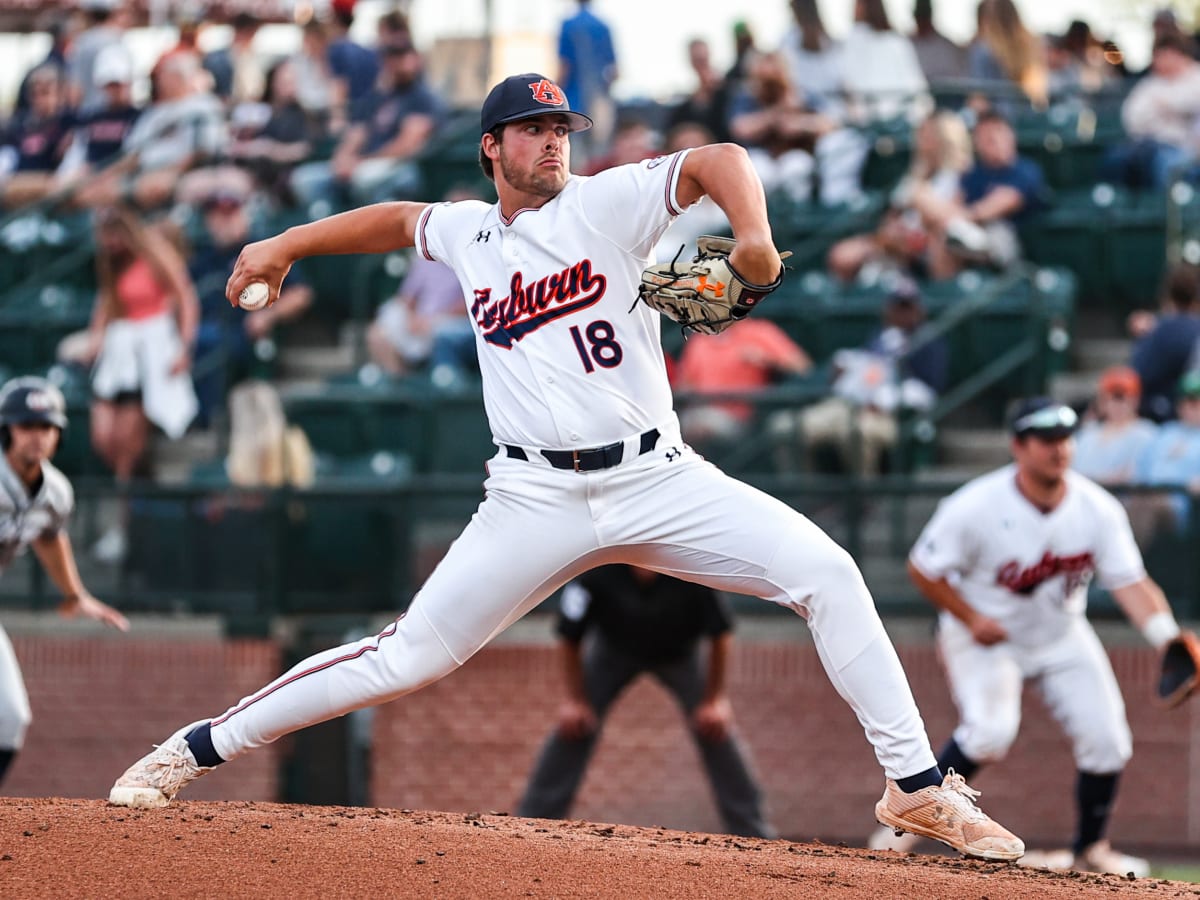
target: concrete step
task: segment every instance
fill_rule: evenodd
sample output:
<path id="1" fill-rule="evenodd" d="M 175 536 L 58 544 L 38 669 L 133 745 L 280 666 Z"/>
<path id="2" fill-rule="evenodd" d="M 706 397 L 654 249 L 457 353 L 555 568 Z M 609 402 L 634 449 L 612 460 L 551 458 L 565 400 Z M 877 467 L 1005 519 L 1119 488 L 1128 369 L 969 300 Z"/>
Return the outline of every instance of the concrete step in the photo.
<path id="1" fill-rule="evenodd" d="M 1074 349 L 1075 369 L 1084 372 L 1098 372 L 1110 366 L 1128 364 L 1131 355 L 1132 341 L 1122 338 L 1082 338 L 1076 340 Z"/>
<path id="2" fill-rule="evenodd" d="M 198 464 L 210 462 L 219 457 L 223 450 L 221 436 L 215 428 L 207 431 L 200 431 L 189 433 L 176 440 L 169 440 L 160 436 L 156 438 L 152 451 L 153 466 L 156 480 L 164 483 L 177 484 L 185 481 L 193 468 Z"/>
<path id="3" fill-rule="evenodd" d="M 280 376 L 285 379 L 322 380 L 334 375 L 350 371 L 355 365 L 355 354 L 353 346 L 340 343 L 335 345 L 327 345 L 315 346 L 309 345 L 286 347 L 280 353 L 279 362 Z"/>
<path id="4" fill-rule="evenodd" d="M 1002 465 L 1009 460 L 1009 442 L 1007 433 L 1004 429 L 986 428 L 942 428 L 938 436 L 938 445 L 941 458 L 947 465 L 958 467 L 980 468 L 984 470 Z"/>
<path id="5" fill-rule="evenodd" d="M 1074 405 L 1082 405 L 1091 400 L 1095 393 L 1099 373 L 1095 371 L 1073 371 L 1054 375 L 1048 381 L 1047 392 L 1051 397 L 1063 403 Z"/>

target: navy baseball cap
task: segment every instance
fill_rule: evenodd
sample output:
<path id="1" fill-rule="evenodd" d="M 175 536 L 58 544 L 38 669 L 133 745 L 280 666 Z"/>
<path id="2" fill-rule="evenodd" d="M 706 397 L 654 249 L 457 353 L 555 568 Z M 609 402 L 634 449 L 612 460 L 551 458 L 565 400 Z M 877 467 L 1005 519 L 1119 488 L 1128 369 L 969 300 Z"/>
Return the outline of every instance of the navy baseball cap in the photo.
<path id="1" fill-rule="evenodd" d="M 1078 416 L 1073 408 L 1046 397 L 1035 397 L 1020 401 L 1016 405 L 1010 417 L 1010 429 L 1013 435 L 1020 438 L 1030 435 L 1049 440 L 1059 439 L 1072 436 L 1078 424 Z"/>
<path id="2" fill-rule="evenodd" d="M 492 88 L 484 102 L 481 111 L 481 134 L 485 134 L 501 124 L 548 114 L 563 114 L 569 119 L 571 132 L 591 129 L 593 122 L 588 116 L 570 110 L 565 94 L 559 86 L 545 76 L 535 73 L 526 73 L 509 77 Z"/>

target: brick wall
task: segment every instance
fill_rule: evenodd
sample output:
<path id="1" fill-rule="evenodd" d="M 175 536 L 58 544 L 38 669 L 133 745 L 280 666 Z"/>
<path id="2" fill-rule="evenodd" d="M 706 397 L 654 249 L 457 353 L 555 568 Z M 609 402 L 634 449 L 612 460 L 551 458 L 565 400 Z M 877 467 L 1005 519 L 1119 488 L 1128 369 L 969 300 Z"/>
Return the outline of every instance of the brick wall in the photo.
<path id="1" fill-rule="evenodd" d="M 180 724 L 216 712 L 275 677 L 283 655 L 270 641 L 19 636 L 14 639 L 36 717 L 25 748 L 3 786 L 5 795 L 101 797 L 125 767 Z M 370 801 L 373 805 L 463 811 L 513 810 L 562 695 L 557 656 L 549 644 L 504 644 L 487 648 L 445 680 L 379 709 L 375 718 Z M 831 688 L 809 644 L 742 642 L 736 646 L 730 681 L 738 722 L 762 781 L 773 820 L 787 837 L 859 841 L 873 828 L 872 812 L 883 778 L 855 718 Z M 578 818 L 703 830 L 721 830 L 698 759 L 671 698 L 655 684 L 643 679 L 615 705 L 573 812 Z M 1110 649 L 1126 697 L 1135 738 L 1135 757 L 1125 777 L 1111 834 L 1131 849 L 1200 850 L 1200 702 L 1166 713 L 1149 702 L 1156 666 L 1152 652 L 1139 646 Z M 1072 831 L 1074 774 L 1067 744 L 1030 691 L 1024 727 L 1011 757 L 975 778 L 987 809 L 1035 845 L 1062 842 Z M 283 743 L 239 760 L 198 782 L 186 795 L 196 799 L 278 799 Z M 902 644 L 900 652 L 936 747 L 946 738 L 955 718 L 931 645 Z"/>
<path id="2" fill-rule="evenodd" d="M 483 651 L 448 679 L 381 709 L 375 720 L 372 804 L 458 811 L 513 810 L 561 696 L 557 657 L 548 646 L 496 646 Z M 860 841 L 874 828 L 873 807 L 882 790 L 882 776 L 856 719 L 829 684 L 811 645 L 743 643 L 737 649 L 730 680 L 737 718 L 765 790 L 773 820 L 786 837 Z M 698 759 L 669 694 L 644 679 L 615 704 L 572 815 L 593 820 L 705 830 L 721 830 Z M 1110 651 L 1128 703 L 1136 756 L 1126 773 L 1110 834 L 1125 846 L 1169 850 L 1200 849 L 1200 703 L 1166 713 L 1149 702 L 1156 661 L 1148 648 L 1116 648 Z M 987 810 L 1035 845 L 1062 843 L 1073 833 L 1074 771 L 1068 745 L 1031 691 L 1027 691 L 1025 724 L 1009 759 L 974 778 Z M 954 712 L 931 645 L 901 646 L 901 654 L 936 750 L 954 726 Z"/>
<path id="3" fill-rule="evenodd" d="M 23 672 L 34 718 L 24 747 L 0 790 L 10 796 L 106 797 L 112 784 L 125 768 L 178 728 L 196 719 L 221 712 L 236 700 L 263 685 L 279 672 L 280 652 L 272 642 L 253 640 L 157 640 L 107 635 L 103 637 L 16 636 L 12 641 Z M 190 798 L 263 800 L 277 797 L 277 755 L 273 748 L 212 773 L 187 791 Z"/>

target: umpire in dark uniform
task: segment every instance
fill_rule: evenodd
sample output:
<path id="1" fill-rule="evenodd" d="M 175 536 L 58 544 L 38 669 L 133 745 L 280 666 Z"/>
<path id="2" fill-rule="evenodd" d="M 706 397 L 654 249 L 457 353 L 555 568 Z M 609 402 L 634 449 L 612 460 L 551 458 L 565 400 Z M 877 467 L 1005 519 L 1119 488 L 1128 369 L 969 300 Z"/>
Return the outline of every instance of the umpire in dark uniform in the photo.
<path id="1" fill-rule="evenodd" d="M 687 715 L 727 831 L 735 835 L 774 838 L 776 833 L 763 816 L 761 795 L 732 729 L 732 710 L 725 689 L 725 676 L 732 639 L 732 621 L 728 608 L 711 589 L 632 566 L 612 565 L 591 571 L 565 586 L 557 628 L 561 641 L 568 698 L 561 711 L 557 728 L 547 739 L 518 810 L 518 815 L 536 818 L 566 818 L 582 779 L 608 709 L 621 692 L 642 673 L 651 673 L 673 694 Z M 700 643 L 705 636 L 711 640 L 706 673 L 701 664 Z"/>

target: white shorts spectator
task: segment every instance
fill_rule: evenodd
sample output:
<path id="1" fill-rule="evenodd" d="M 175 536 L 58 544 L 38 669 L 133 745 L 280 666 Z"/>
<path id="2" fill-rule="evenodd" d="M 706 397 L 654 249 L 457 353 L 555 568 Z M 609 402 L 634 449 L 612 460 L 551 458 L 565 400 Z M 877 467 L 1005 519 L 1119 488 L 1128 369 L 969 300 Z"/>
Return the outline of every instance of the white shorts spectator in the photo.
<path id="1" fill-rule="evenodd" d="M 92 391 L 98 399 L 112 401 L 124 394 L 140 393 L 146 417 L 172 439 L 182 437 L 199 409 L 189 372 L 171 375 L 171 368 L 183 349 L 174 320 L 168 312 L 140 320 L 118 319 L 107 324 L 101 349 L 92 374 Z"/>

